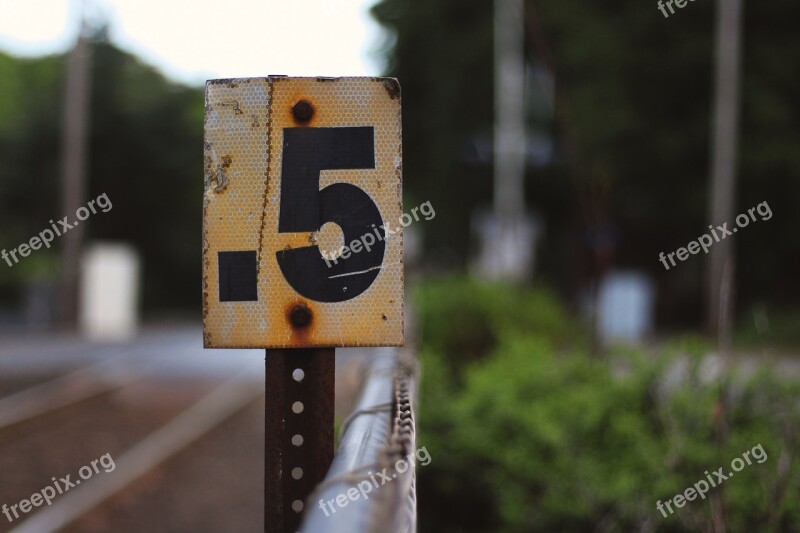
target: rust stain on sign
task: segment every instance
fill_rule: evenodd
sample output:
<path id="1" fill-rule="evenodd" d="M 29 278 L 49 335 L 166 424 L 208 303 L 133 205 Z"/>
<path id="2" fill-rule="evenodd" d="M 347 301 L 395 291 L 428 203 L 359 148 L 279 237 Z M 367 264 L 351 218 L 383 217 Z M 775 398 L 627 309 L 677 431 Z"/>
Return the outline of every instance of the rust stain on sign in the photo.
<path id="1" fill-rule="evenodd" d="M 267 77 L 209 81 L 206 88 L 204 225 L 203 230 L 203 296 L 204 342 L 206 347 L 276 348 L 342 346 L 390 346 L 403 344 L 403 294 L 401 174 L 400 85 L 392 78 L 303 78 Z"/>
<path id="2" fill-rule="evenodd" d="M 392 100 L 400 98 L 400 86 L 397 80 L 393 78 L 383 78 L 383 84 L 389 96 Z"/>

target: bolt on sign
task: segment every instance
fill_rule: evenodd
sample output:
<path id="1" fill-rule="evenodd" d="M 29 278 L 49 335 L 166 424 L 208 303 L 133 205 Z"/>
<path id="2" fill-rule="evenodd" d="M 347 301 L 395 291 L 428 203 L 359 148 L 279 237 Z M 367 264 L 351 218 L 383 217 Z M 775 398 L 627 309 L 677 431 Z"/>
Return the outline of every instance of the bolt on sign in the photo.
<path id="1" fill-rule="evenodd" d="M 214 80 L 207 82 L 205 100 L 205 180 L 203 221 L 203 296 L 204 346 L 211 348 L 271 348 L 361 346 L 394 346 L 403 344 L 403 234 L 398 221 L 402 213 L 401 188 L 401 113 L 399 84 L 392 78 L 297 78 L 271 76 L 260 78 Z"/>

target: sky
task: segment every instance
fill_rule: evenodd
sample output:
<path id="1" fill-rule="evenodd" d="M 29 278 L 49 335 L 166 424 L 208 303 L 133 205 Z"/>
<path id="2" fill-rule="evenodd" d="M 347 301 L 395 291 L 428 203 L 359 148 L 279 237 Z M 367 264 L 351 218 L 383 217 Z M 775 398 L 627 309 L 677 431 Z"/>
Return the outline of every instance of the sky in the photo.
<path id="1" fill-rule="evenodd" d="M 120 47 L 138 56 L 174 80 L 198 86 L 211 78 L 248 77 L 272 74 L 326 76 L 359 75 L 381 75 L 383 62 L 378 52 L 387 37 L 382 29 L 369 15 L 368 10 L 375 0 L 29 0 L 0 0 L 0 51 L 26 57 L 64 52 L 74 41 L 77 33 L 80 9 L 82 3 L 90 19 L 109 21 L 111 40 Z"/>

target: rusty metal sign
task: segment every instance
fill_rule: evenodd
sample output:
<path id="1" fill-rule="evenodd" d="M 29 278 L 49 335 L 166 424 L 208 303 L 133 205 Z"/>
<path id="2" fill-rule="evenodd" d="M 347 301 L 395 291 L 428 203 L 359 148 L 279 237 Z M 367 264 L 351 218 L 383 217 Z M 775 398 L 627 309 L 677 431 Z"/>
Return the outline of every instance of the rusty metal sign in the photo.
<path id="1" fill-rule="evenodd" d="M 388 78 L 295 78 L 272 76 L 261 78 L 213 80 L 207 83 L 205 110 L 205 181 L 203 222 L 203 296 L 204 346 L 211 348 L 258 348 L 386 346 L 403 345 L 403 250 L 401 184 L 401 128 L 400 89 L 396 80 Z"/>

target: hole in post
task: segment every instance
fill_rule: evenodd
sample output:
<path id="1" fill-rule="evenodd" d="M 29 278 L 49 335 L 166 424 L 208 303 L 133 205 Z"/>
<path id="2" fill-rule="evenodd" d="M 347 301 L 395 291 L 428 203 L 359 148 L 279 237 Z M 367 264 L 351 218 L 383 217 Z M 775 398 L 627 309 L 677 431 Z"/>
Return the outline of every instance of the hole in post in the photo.
<path id="1" fill-rule="evenodd" d="M 293 378 L 296 382 L 301 382 L 304 378 L 304 372 L 302 369 L 298 368 L 294 370 L 292 374 Z"/>
<path id="2" fill-rule="evenodd" d="M 298 447 L 302 445 L 304 441 L 303 436 L 299 434 L 296 434 L 292 437 L 291 441 L 294 446 Z"/>
<path id="3" fill-rule="evenodd" d="M 292 478 L 296 480 L 300 480 L 303 476 L 303 469 L 299 467 L 294 467 L 291 472 Z"/>
<path id="4" fill-rule="evenodd" d="M 304 404 L 303 403 L 299 401 L 295 401 L 292 405 L 292 410 L 295 414 L 299 414 L 303 412 L 304 408 Z"/>
<path id="5" fill-rule="evenodd" d="M 303 509 L 304 505 L 302 501 L 300 500 L 294 500 L 292 503 L 292 508 L 296 513 L 300 513 Z"/>

